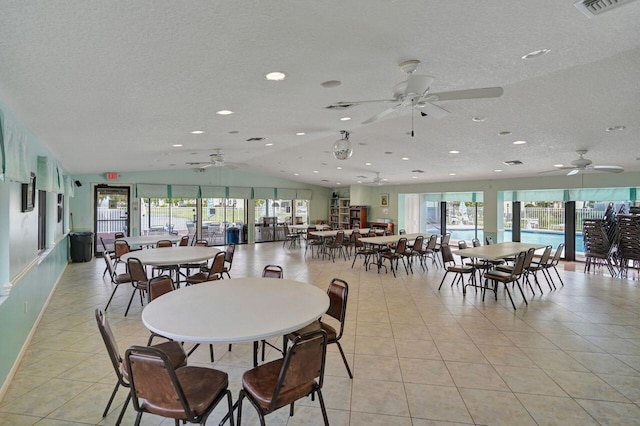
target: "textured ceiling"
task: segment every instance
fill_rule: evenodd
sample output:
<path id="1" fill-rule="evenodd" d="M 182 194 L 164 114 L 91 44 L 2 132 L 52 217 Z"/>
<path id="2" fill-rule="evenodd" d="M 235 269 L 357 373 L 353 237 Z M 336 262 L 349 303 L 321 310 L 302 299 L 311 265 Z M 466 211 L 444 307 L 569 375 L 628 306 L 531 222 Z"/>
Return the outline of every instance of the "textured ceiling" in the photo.
<path id="1" fill-rule="evenodd" d="M 207 161 L 214 148 L 222 148 L 226 161 L 265 174 L 326 186 L 356 184 L 358 174 L 372 179 L 376 170 L 391 184 L 531 176 L 576 159 L 575 149 L 586 149 L 594 164 L 622 165 L 627 171 L 640 171 L 640 2 L 632 2 L 590 20 L 573 6 L 573 0 L 501 1 L 334 0 L 224 1 L 58 1 L 0 0 L 0 97 L 70 172 L 75 174 L 188 168 L 186 161 Z M 366 126 L 360 123 L 390 106 L 384 103 L 363 104 L 341 111 L 324 108 L 339 101 L 391 98 L 393 86 L 407 77 L 397 65 L 408 58 L 422 61 L 416 73 L 433 75 L 432 92 L 502 85 L 505 95 L 496 99 L 450 101 L 437 103 L 452 113 L 440 120 L 406 112 Z M 346 161 L 335 160 L 329 151 L 343 129 L 349 131 L 355 154 Z M 265 73 L 284 70 L 288 77 L 282 82 L 266 81 Z M 521 56 L 544 47 L 552 52 L 527 62 Z M 330 79 L 343 82 L 336 88 L 324 88 L 319 84 Z M 236 112 L 228 117 L 214 114 L 222 108 Z M 625 125 L 623 131 L 605 132 L 607 127 Z M 506 160 L 522 160 L 520 166 L 504 166 Z M 250 137 L 266 137 L 267 141 L 247 142 Z M 204 135 L 190 135 L 191 130 L 204 130 Z M 526 140 L 526 145 L 512 145 L 515 140 Z M 481 123 L 471 119 L 480 116 L 487 118 Z"/>

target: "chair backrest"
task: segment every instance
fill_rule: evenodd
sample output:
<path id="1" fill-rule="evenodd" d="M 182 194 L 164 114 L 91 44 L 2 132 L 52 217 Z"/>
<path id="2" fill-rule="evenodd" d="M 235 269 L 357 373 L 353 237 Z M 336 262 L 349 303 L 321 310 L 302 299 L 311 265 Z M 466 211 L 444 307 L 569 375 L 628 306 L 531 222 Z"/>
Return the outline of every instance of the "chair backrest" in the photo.
<path id="1" fill-rule="evenodd" d="M 121 232 L 115 232 L 114 234 L 114 238 L 116 239 L 121 238 L 125 238 L 125 233 Z"/>
<path id="2" fill-rule="evenodd" d="M 103 253 L 103 257 L 106 263 L 106 266 L 110 277 L 113 283 L 114 280 L 116 275 L 114 269 L 113 271 L 113 266 L 112 259 L 109 253 L 110 252 L 104 251 Z"/>
<path id="3" fill-rule="evenodd" d="M 547 245 L 539 261 L 539 265 L 545 266 L 548 264 L 552 249 L 552 245 Z"/>
<path id="4" fill-rule="evenodd" d="M 535 248 L 531 248 L 526 251 L 526 255 L 524 260 L 523 269 L 528 269 L 531 265 L 532 262 L 535 255 Z"/>
<path id="5" fill-rule="evenodd" d="M 224 265 L 226 253 L 221 251 L 216 254 L 209 270 L 208 279 L 209 281 L 214 280 L 221 278 L 221 275 L 224 269 Z"/>
<path id="6" fill-rule="evenodd" d="M 325 330 L 316 330 L 309 333 L 298 335 L 294 340 L 290 341 L 271 400 L 268 410 L 270 412 L 287 405 L 307 395 L 315 388 L 322 389 L 326 356 L 327 337 Z M 317 378 L 317 386 L 313 384 Z"/>
<path id="7" fill-rule="evenodd" d="M 336 233 L 335 242 L 334 240 L 335 244 L 342 244 L 344 240 L 344 232 L 345 231 L 341 230 Z"/>
<path id="8" fill-rule="evenodd" d="M 184 235 L 186 236 L 182 236 L 178 245 L 181 246 L 188 246 L 189 244 L 189 235 Z"/>
<path id="9" fill-rule="evenodd" d="M 407 239 L 403 237 L 399 239 L 396 245 L 395 252 L 398 253 L 403 253 L 406 251 Z"/>
<path id="10" fill-rule="evenodd" d="M 467 248 L 467 244 L 465 240 L 459 240 L 458 243 L 458 249 L 465 249 Z M 467 256 L 460 255 L 460 256 L 462 260 L 470 258 Z"/>
<path id="11" fill-rule="evenodd" d="M 427 243 L 427 245 L 426 249 L 429 250 L 433 251 L 436 248 L 437 244 L 437 235 L 433 234 L 435 235 L 431 235 Z"/>
<path id="12" fill-rule="evenodd" d="M 114 243 L 114 252 L 116 257 L 118 258 L 123 255 L 130 252 L 130 248 L 128 243 L 126 241 L 122 240 L 115 240 Z"/>
<path id="13" fill-rule="evenodd" d="M 447 244 L 449 244 L 451 236 L 451 233 L 445 233 L 445 234 L 442 239 L 441 243 L 442 245 Z"/>
<path id="14" fill-rule="evenodd" d="M 422 251 L 424 238 L 423 236 L 418 236 L 414 241 L 414 243 L 412 249 L 413 252 L 420 252 Z"/>
<path id="15" fill-rule="evenodd" d="M 399 231 L 399 235 L 406 235 L 406 230 L 404 229 L 400 229 Z"/>
<path id="16" fill-rule="evenodd" d="M 443 244 L 445 245 L 441 245 L 440 251 L 442 256 L 443 264 L 450 263 L 455 263 L 455 259 L 452 252 L 450 246 L 447 244 Z"/>
<path id="17" fill-rule="evenodd" d="M 265 266 L 262 273 L 262 277 L 275 278 L 277 278 L 282 279 L 284 274 L 283 273 L 283 269 L 281 266 L 277 265 L 271 265 L 271 264 Z"/>
<path id="18" fill-rule="evenodd" d="M 333 278 L 327 290 L 330 302 L 329 308 L 326 312 L 327 315 L 339 321 L 340 325 L 340 329 L 336 337 L 339 340 L 343 333 L 346 316 L 347 303 L 348 299 L 348 285 L 346 281 L 337 278 Z"/>
<path id="19" fill-rule="evenodd" d="M 178 380 L 173 366 L 167 354 L 156 348 L 148 346 L 132 346 L 125 353 L 125 358 L 130 377 L 131 393 L 135 409 L 139 412 L 142 410 L 163 416 L 170 412 L 172 418 L 185 419 L 195 422 L 195 416 L 188 403 L 183 390 Z M 140 400 L 144 401 L 143 409 Z"/>
<path id="20" fill-rule="evenodd" d="M 370 231 L 369 229 L 369 232 L 367 236 L 370 237 L 376 237 L 377 235 L 375 231 L 376 230 L 371 229 Z"/>
<path id="21" fill-rule="evenodd" d="M 511 272 L 511 279 L 513 280 L 520 276 L 523 272 L 525 268 L 525 263 L 528 253 L 527 251 L 521 251 L 517 256 L 515 260 L 514 266 Z"/>
<path id="22" fill-rule="evenodd" d="M 174 246 L 170 240 L 159 240 L 156 244 L 156 248 L 166 248 Z"/>
<path id="23" fill-rule="evenodd" d="M 127 265 L 128 271 L 133 282 L 145 283 L 148 282 L 148 279 L 145 267 L 139 259 L 134 257 L 129 257 L 127 260 Z"/>
<path id="24" fill-rule="evenodd" d="M 104 241 L 102 237 L 98 237 L 101 239 L 100 240 L 103 250 L 103 252 L 107 252 L 108 250 Z"/>
<path id="25" fill-rule="evenodd" d="M 393 235 L 393 232 L 388 229 L 386 229 L 383 231 L 383 235 L 385 236 L 389 236 Z"/>
<path id="26" fill-rule="evenodd" d="M 316 236 L 311 234 L 311 232 L 313 232 L 316 230 L 314 226 L 314 228 L 308 227 L 306 230 L 306 238 L 308 241 L 316 239 Z"/>
<path id="27" fill-rule="evenodd" d="M 485 239 L 486 245 L 490 245 L 494 244 L 493 238 L 490 236 L 486 236 Z"/>
<path id="28" fill-rule="evenodd" d="M 209 246 L 209 242 L 206 240 L 196 240 L 194 245 L 197 246 L 203 247 L 207 247 Z"/>
<path id="29" fill-rule="evenodd" d="M 481 243 L 479 239 L 475 238 L 473 240 L 472 238 L 472 243 L 473 247 L 480 247 L 481 245 Z"/>
<path id="30" fill-rule="evenodd" d="M 229 263 L 229 267 L 232 264 L 235 250 L 235 244 L 231 244 L 227 245 L 225 253 L 225 261 Z"/>
<path id="31" fill-rule="evenodd" d="M 360 242 L 361 234 L 358 232 L 353 231 L 352 235 L 354 247 L 358 248 L 363 247 L 364 247 L 364 243 L 361 241 Z"/>
<path id="32" fill-rule="evenodd" d="M 124 379 L 122 371 L 122 364 L 123 360 L 120 354 L 117 343 L 110 326 L 106 318 L 100 309 L 95 309 L 95 317 L 100 333 L 105 345 L 110 359 L 119 381 L 120 385 L 128 386 L 128 382 Z"/>
<path id="33" fill-rule="evenodd" d="M 557 248 L 553 256 L 553 257 L 550 258 L 549 263 L 550 266 L 557 266 L 561 257 L 565 245 L 564 243 L 560 243 Z"/>
<path id="34" fill-rule="evenodd" d="M 148 283 L 148 301 L 150 302 L 155 299 L 161 296 L 174 290 L 173 280 L 170 276 L 166 275 L 161 275 L 156 277 L 151 278 Z"/>

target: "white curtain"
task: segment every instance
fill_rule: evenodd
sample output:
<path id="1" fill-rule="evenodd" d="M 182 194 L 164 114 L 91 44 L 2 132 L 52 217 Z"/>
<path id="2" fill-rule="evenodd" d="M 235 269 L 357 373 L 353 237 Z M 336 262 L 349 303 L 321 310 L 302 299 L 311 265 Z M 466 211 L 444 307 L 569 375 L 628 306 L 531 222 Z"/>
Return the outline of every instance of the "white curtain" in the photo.
<path id="1" fill-rule="evenodd" d="M 246 199 L 250 199 L 252 194 L 252 188 L 250 187 L 228 187 L 228 198 Z"/>
<path id="2" fill-rule="evenodd" d="M 7 117 L 8 116 L 0 111 L 0 117 L 2 120 L 2 128 L 3 136 L 2 141 L 3 145 L 5 170 L 4 171 L 4 178 L 10 180 L 23 183 L 29 183 L 31 170 L 30 172 L 27 150 L 27 143 L 26 136 L 23 130 L 19 127 L 17 123 Z"/>
<path id="3" fill-rule="evenodd" d="M 75 193 L 75 189 L 74 182 L 72 178 L 72 177 L 67 175 L 63 177 L 64 183 L 64 195 L 68 197 L 74 197 Z"/>
<path id="4" fill-rule="evenodd" d="M 201 198 L 227 198 L 227 194 L 226 187 L 220 186 L 206 186 L 202 185 L 200 188 L 200 194 Z"/>
<path id="5" fill-rule="evenodd" d="M 57 174 L 55 166 L 50 158 L 45 156 L 38 156 L 37 159 L 36 186 L 37 189 L 49 192 L 54 192 L 57 186 Z"/>
<path id="6" fill-rule="evenodd" d="M 181 198 L 194 199 L 199 197 L 200 193 L 200 187 L 197 185 L 171 185 L 171 198 L 174 199 Z"/>
<path id="7" fill-rule="evenodd" d="M 136 186 L 138 198 L 169 198 L 168 189 L 168 185 L 152 184 L 137 184 Z"/>
<path id="8" fill-rule="evenodd" d="M 296 199 L 297 194 L 296 193 L 296 189 L 278 188 L 277 191 L 277 199 L 287 200 L 291 200 Z"/>
<path id="9" fill-rule="evenodd" d="M 253 199 L 274 199 L 275 197 L 275 188 L 258 187 L 258 188 L 254 187 L 253 190 Z"/>

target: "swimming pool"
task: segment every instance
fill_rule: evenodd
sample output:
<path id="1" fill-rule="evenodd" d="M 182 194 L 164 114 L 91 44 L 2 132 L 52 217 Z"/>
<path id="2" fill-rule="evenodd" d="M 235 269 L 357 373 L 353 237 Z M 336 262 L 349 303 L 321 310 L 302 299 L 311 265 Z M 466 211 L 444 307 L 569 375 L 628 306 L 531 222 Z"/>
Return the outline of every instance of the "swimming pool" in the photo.
<path id="1" fill-rule="evenodd" d="M 560 243 L 564 243 L 564 233 L 544 230 L 530 230 L 521 230 L 521 242 L 536 244 L 545 244 L 552 245 L 555 249 Z M 447 228 L 451 233 L 451 238 L 455 240 L 462 240 L 471 241 L 475 236 L 475 231 L 472 229 L 451 229 Z M 582 234 L 576 234 L 576 253 L 584 253 L 583 238 Z M 512 235 L 511 230 L 505 230 L 503 236 L 503 241 L 511 241 Z M 483 231 L 478 229 L 478 237 L 482 240 Z"/>

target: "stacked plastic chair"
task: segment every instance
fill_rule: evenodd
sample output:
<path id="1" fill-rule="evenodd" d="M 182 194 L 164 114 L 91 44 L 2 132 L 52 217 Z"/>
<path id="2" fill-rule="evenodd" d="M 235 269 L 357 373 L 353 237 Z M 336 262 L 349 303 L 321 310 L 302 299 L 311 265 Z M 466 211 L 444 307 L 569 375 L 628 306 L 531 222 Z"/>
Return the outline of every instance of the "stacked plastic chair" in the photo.
<path id="1" fill-rule="evenodd" d="M 620 262 L 620 275 L 624 277 L 628 276 L 628 271 L 629 267 L 636 269 L 640 269 L 640 215 L 617 215 L 619 233 L 618 246 L 618 255 Z"/>
<path id="2" fill-rule="evenodd" d="M 583 223 L 583 233 L 584 249 L 586 261 L 584 272 L 591 271 L 591 266 L 594 266 L 594 270 L 601 265 L 606 265 L 610 274 L 616 277 L 617 271 L 613 255 L 614 247 L 609 239 L 606 228 L 604 219 L 585 219 Z"/>

